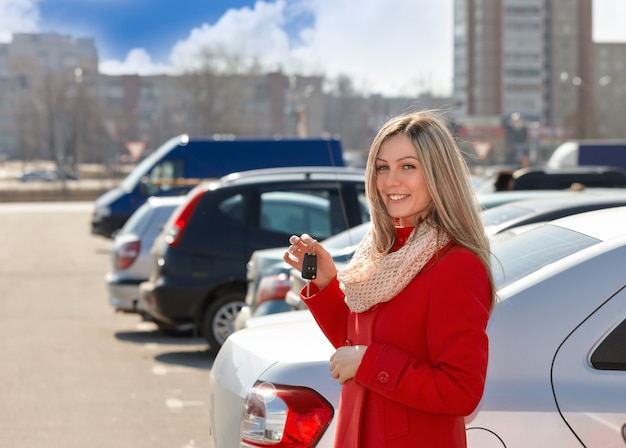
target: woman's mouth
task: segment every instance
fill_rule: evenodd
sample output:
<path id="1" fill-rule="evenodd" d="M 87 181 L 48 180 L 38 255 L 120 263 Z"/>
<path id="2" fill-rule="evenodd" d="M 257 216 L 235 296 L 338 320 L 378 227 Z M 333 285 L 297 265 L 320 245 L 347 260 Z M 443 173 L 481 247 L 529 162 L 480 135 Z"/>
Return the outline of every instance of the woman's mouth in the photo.
<path id="1" fill-rule="evenodd" d="M 398 201 L 406 198 L 410 195 L 402 194 L 390 194 L 389 193 L 388 198 L 393 201 Z"/>

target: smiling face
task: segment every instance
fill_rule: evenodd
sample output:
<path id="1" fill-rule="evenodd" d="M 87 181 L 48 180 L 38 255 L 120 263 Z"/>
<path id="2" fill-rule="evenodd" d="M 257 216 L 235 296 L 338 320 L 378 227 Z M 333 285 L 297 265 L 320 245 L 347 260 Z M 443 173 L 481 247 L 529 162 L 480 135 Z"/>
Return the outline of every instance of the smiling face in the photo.
<path id="1" fill-rule="evenodd" d="M 428 190 L 422 167 L 412 142 L 406 134 L 397 134 L 387 139 L 380 147 L 376 161 L 376 182 L 377 190 L 381 197 L 390 216 L 400 220 L 400 225 L 415 226 L 420 218 L 424 217 L 428 214 L 431 204 L 431 197 Z"/>

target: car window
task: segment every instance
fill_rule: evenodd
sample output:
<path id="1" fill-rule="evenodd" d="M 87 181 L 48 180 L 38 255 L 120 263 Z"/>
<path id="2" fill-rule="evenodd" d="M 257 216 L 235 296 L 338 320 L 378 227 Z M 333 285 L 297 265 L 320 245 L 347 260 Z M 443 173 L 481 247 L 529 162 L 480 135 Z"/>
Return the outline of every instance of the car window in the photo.
<path id="1" fill-rule="evenodd" d="M 145 219 L 150 212 L 150 207 L 146 204 L 144 204 L 135 211 L 124 225 L 119 233 L 122 234 L 135 233 L 135 234 L 139 233 L 138 229 L 142 226 Z"/>
<path id="2" fill-rule="evenodd" d="M 243 222 L 245 218 L 245 214 L 244 205 L 245 203 L 243 194 L 237 194 L 224 200 L 219 204 L 218 208 L 221 212 L 232 220 L 238 222 Z"/>
<path id="3" fill-rule="evenodd" d="M 595 350 L 591 357 L 591 363 L 594 368 L 601 370 L 626 370 L 626 320 L 620 323 L 602 342 Z"/>
<path id="4" fill-rule="evenodd" d="M 324 241 L 324 247 L 330 250 L 338 250 L 352 247 L 358 245 L 368 231 L 371 227 L 371 222 L 368 221 L 360 225 L 344 231 L 332 236 Z"/>
<path id="5" fill-rule="evenodd" d="M 151 192 L 153 193 L 160 191 L 166 191 L 172 189 L 174 180 L 184 177 L 184 162 L 181 160 L 165 160 L 154 167 L 154 168 L 150 174 L 150 178 Z"/>
<path id="6" fill-rule="evenodd" d="M 508 238 L 500 238 L 492 241 L 492 269 L 496 286 L 499 289 L 516 281 L 556 261 L 600 242 L 596 239 L 561 227 L 549 225 L 542 225 Z"/>
<path id="7" fill-rule="evenodd" d="M 328 198 L 322 197 L 319 193 L 315 194 L 300 191 L 296 192 L 266 192 L 261 194 L 260 211 L 261 215 L 260 224 L 261 229 L 288 234 L 293 233 L 309 233 L 319 238 L 325 238 L 331 235 L 330 217 L 329 216 L 330 202 Z"/>
<path id="8" fill-rule="evenodd" d="M 364 191 L 360 191 L 358 195 L 358 199 L 361 212 L 361 218 L 362 222 L 366 222 L 370 221 L 369 201 L 368 201 Z"/>

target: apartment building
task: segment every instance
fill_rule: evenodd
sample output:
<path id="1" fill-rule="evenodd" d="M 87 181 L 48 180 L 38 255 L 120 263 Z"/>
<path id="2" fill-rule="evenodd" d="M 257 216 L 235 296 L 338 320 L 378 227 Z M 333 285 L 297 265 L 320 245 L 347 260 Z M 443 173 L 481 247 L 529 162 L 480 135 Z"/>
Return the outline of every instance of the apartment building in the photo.
<path id="1" fill-rule="evenodd" d="M 500 125 L 509 133 L 515 130 L 514 117 L 519 117 L 528 131 L 525 158 L 534 156 L 533 162 L 540 163 L 556 145 L 568 138 L 626 138 L 626 130 L 620 120 L 618 111 L 625 108 L 626 79 L 623 74 L 626 61 L 626 43 L 594 43 L 592 25 L 592 0 L 454 0 L 454 91 L 455 113 L 459 121 L 477 127 L 476 123 L 492 123 L 484 129 Z M 512 154 L 511 141 L 498 150 L 505 152 L 495 157 L 498 162 L 519 162 L 519 155 Z M 480 132 L 476 131 L 477 138 L 481 138 Z"/>
<path id="2" fill-rule="evenodd" d="M 454 95 L 459 115 L 467 117 L 484 116 L 499 117 L 503 122 L 513 114 L 519 114 L 525 122 L 540 126 L 554 142 L 569 137 L 599 137 L 596 125 L 598 104 L 595 99 L 597 89 L 595 52 L 597 47 L 592 40 L 592 0 L 455 0 Z M 605 128 L 607 135 L 617 131 Z"/>

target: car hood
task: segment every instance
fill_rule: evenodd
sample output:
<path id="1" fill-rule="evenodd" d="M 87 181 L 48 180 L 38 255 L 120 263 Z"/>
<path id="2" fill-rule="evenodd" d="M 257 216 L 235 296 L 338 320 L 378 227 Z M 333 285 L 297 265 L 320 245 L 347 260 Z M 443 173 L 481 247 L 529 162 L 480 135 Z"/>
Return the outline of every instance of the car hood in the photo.
<path id="1" fill-rule="evenodd" d="M 124 190 L 119 187 L 114 187 L 104 193 L 95 200 L 95 207 L 105 206 L 109 206 L 116 201 L 126 193 Z"/>

